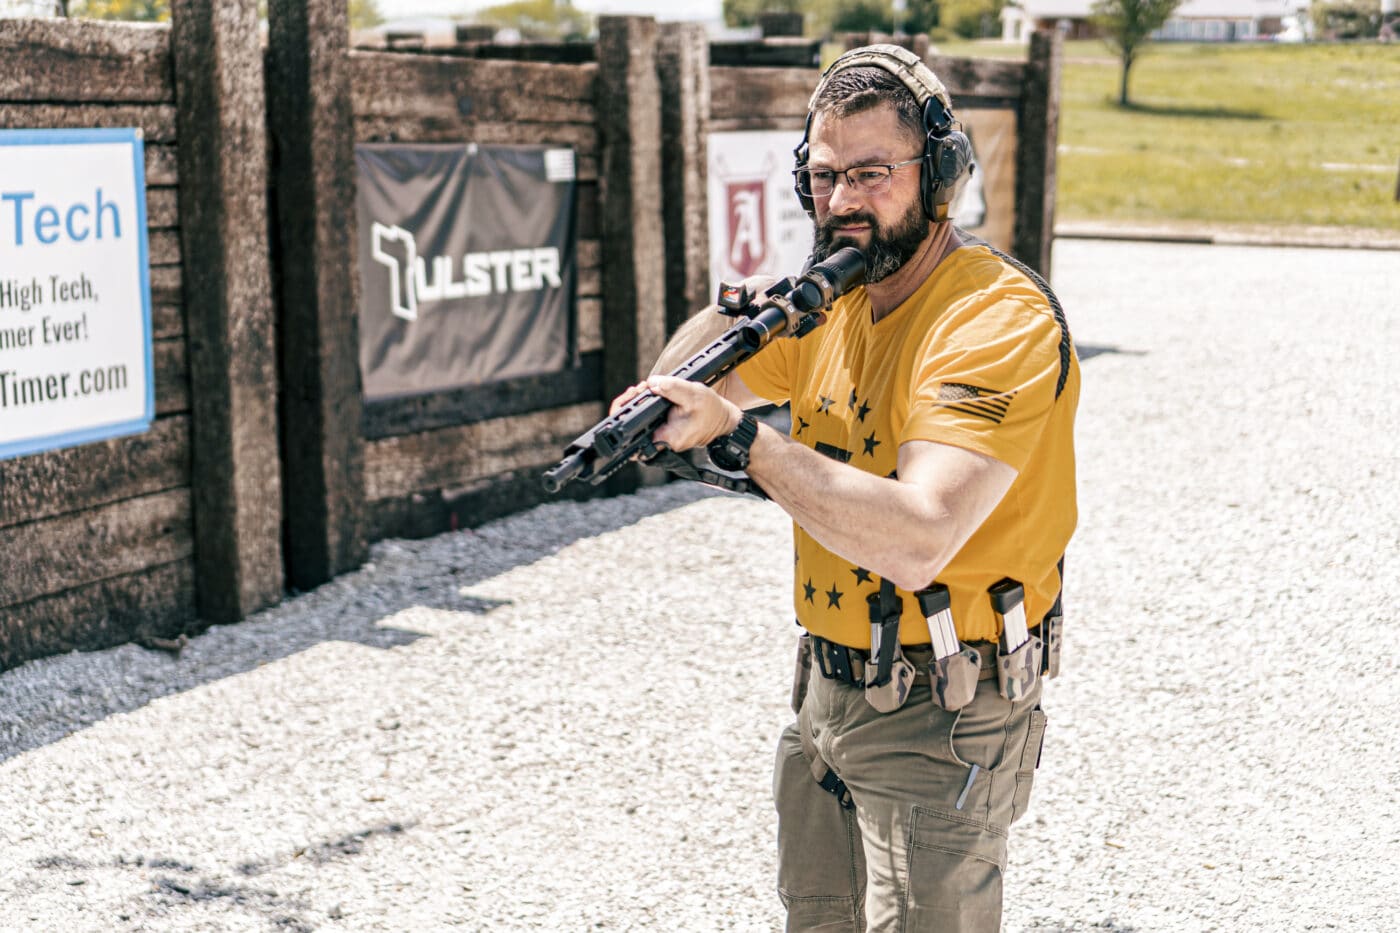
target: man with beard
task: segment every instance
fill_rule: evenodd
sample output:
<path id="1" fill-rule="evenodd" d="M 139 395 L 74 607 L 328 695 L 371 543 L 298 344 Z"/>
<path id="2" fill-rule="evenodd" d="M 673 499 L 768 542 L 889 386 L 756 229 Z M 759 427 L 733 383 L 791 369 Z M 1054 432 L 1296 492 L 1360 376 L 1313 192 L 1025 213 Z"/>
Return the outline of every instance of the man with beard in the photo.
<path id="1" fill-rule="evenodd" d="M 1076 521 L 1072 430 L 1080 377 L 1063 316 L 1044 282 L 984 244 L 964 241 L 948 218 L 948 204 L 966 171 L 968 146 L 953 122 L 948 92 L 916 57 L 890 45 L 849 52 L 828 69 L 814 95 L 795 174 L 797 194 L 814 217 L 814 262 L 847 245 L 858 247 L 867 257 L 867 280 L 835 303 L 827 323 L 801 339 L 777 339 L 713 388 L 656 374 L 643 384 L 675 404 L 656 441 L 678 451 L 707 444 L 718 466 L 745 471 L 795 521 L 794 605 L 802 629 L 793 704 L 798 719 L 780 738 L 774 784 L 779 826 L 778 886 L 790 930 L 998 930 L 1009 827 L 1026 809 L 1045 727 L 1041 674 L 1057 667 L 1061 558 Z M 656 366 L 669 371 L 732 322 L 709 308 L 683 327 Z M 791 436 L 784 436 L 741 411 L 767 402 L 791 404 Z"/>

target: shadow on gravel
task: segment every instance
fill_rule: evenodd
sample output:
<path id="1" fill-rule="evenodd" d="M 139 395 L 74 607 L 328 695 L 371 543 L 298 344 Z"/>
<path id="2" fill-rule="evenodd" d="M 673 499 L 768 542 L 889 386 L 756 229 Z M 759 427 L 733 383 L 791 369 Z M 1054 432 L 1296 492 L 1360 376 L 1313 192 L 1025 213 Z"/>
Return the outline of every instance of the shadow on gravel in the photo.
<path id="1" fill-rule="evenodd" d="M 647 518 L 723 493 L 692 483 L 673 483 L 632 496 L 551 503 L 471 529 L 422 540 L 392 540 L 373 545 L 369 565 L 236 624 L 210 627 L 175 654 L 125 644 L 116 648 L 39 659 L 0 674 L 0 763 L 61 739 L 116 714 L 131 712 L 155 700 L 258 668 L 333 640 L 386 650 L 402 647 L 428 636 L 392 625 L 394 615 L 418 607 L 483 616 L 507 602 L 462 595 L 460 589 L 550 556 L 578 540 L 612 532 Z"/>
<path id="2" fill-rule="evenodd" d="M 1117 105 L 1122 109 L 1133 112 L 1159 116 L 1213 119 L 1232 119 L 1255 120 L 1266 119 L 1266 114 L 1256 110 L 1242 110 L 1225 107 L 1214 107 L 1206 108 L 1165 106 L 1130 102 L 1125 105 Z"/>
<path id="3" fill-rule="evenodd" d="M 1076 344 L 1075 348 L 1080 361 L 1084 362 L 1096 356 L 1109 354 L 1135 356 L 1146 356 L 1148 351 L 1124 349 L 1116 346 L 1106 345 Z"/>

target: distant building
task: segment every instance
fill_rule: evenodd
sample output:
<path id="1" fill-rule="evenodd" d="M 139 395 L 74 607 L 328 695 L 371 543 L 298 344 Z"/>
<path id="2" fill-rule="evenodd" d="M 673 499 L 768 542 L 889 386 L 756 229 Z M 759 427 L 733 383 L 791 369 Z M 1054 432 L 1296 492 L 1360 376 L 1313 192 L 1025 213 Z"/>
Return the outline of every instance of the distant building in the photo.
<path id="1" fill-rule="evenodd" d="M 1163 27 L 1153 34 L 1153 39 L 1195 41 L 1237 41 L 1273 38 L 1285 32 L 1286 28 L 1303 20 L 1309 0 L 1185 0 Z M 1098 32 L 1090 21 L 1092 0 L 1014 0 L 1001 11 L 1004 41 L 1028 41 L 1031 32 L 1043 29 L 1058 29 L 1066 38 L 1080 39 L 1097 37 Z"/>

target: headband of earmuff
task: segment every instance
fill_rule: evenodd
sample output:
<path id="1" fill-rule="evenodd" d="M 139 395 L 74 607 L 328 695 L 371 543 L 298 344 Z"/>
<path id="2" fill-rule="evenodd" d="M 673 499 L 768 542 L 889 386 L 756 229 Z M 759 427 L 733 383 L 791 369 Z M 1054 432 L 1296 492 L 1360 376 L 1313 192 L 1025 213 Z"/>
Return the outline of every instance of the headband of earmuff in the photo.
<path id="1" fill-rule="evenodd" d="M 802 142 L 794 151 L 797 169 L 805 168 L 809 158 L 809 140 L 815 107 L 827 84 L 838 73 L 852 67 L 878 67 L 892 74 L 908 89 L 923 112 L 925 143 L 921 175 L 921 193 L 924 212 L 931 221 L 948 220 L 948 209 L 959 182 L 971 163 L 972 150 L 969 138 L 955 125 L 950 96 L 945 86 L 917 55 L 902 47 L 890 44 L 879 44 L 855 49 L 843 54 L 827 68 L 810 100 Z M 814 198 L 797 190 L 799 200 L 809 216 L 815 213 Z"/>

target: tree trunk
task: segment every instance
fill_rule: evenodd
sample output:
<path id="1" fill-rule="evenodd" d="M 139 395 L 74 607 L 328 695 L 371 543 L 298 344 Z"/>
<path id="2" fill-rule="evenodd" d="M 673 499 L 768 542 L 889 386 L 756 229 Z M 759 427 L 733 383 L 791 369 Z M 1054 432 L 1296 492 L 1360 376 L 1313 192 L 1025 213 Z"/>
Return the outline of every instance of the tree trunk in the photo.
<path id="1" fill-rule="evenodd" d="M 1127 107 L 1129 103 L 1128 91 L 1129 83 L 1129 72 L 1133 61 L 1133 57 L 1130 53 L 1125 53 L 1122 59 L 1123 65 L 1121 74 L 1119 106 Z"/>

